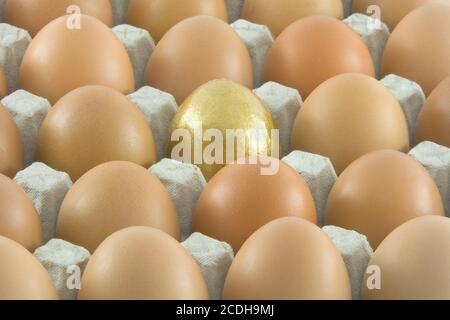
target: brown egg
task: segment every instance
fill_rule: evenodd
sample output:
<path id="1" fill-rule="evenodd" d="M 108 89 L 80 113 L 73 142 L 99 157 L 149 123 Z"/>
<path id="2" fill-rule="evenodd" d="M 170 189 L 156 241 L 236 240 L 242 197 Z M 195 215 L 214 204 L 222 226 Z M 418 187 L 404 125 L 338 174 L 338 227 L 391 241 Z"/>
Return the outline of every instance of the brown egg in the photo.
<path id="1" fill-rule="evenodd" d="M 376 273 L 366 273 L 362 288 L 362 295 L 364 299 L 383 300 L 450 300 L 450 252 L 449 248 L 450 238 L 450 219 L 445 217 L 428 216 L 414 219 L 403 224 L 393 231 L 380 245 L 370 260 L 369 267 L 375 267 L 379 272 L 381 283 L 381 288 L 375 288 L 371 285 L 376 284 Z"/>
<path id="2" fill-rule="evenodd" d="M 387 43 L 384 53 L 382 68 L 385 75 L 393 73 L 419 83 L 427 96 L 443 79 L 450 75 L 450 39 L 450 5 L 433 3 L 421 7 L 415 10 L 405 17 L 398 25 L 393 32 Z"/>
<path id="3" fill-rule="evenodd" d="M 423 5 L 433 2 L 442 2 L 450 4 L 450 0 L 394 0 L 396 1 L 388 0 L 353 0 L 352 11 L 356 13 L 360 13 L 372 15 L 375 13 L 371 10 L 369 10 L 371 6 L 378 6 L 380 10 L 381 20 L 386 23 L 390 30 L 392 31 L 403 18 L 412 11 L 417 8 Z"/>
<path id="4" fill-rule="evenodd" d="M 48 114 L 43 123 L 38 140 L 38 159 L 55 169 L 66 172 L 75 180 L 92 168 L 102 163 L 117 160 L 131 161 L 147 168 L 156 161 L 156 152 L 151 130 L 142 112 L 124 95 L 110 88 L 101 86 L 86 86 L 75 90 L 61 98 Z"/>
<path id="5" fill-rule="evenodd" d="M 301 176 L 294 170 L 286 164 L 274 158 L 261 157 L 257 158 L 246 158 L 245 164 L 241 163 L 230 164 L 217 173 L 210 181 L 202 193 L 198 201 L 193 221 L 193 230 L 230 244 L 236 252 L 252 233 L 265 224 L 280 217 L 293 216 L 303 218 L 315 223 L 317 218 L 313 199 L 309 189 Z"/>
<path id="6" fill-rule="evenodd" d="M 401 107 L 390 91 L 375 79 L 361 74 L 344 74 L 333 78 L 325 82 L 312 93 L 305 102 L 297 116 L 293 129 L 291 148 L 295 150 L 301 150 L 322 155 L 330 158 L 337 172 L 342 172 L 352 161 L 369 152 L 382 149 L 392 149 L 407 152 L 409 148 L 409 141 L 407 123 Z"/>
<path id="7" fill-rule="evenodd" d="M 4 68 L 1 64 L 0 66 L 0 99 L 8 95 L 8 85 L 6 77 L 4 70 Z"/>
<path id="8" fill-rule="evenodd" d="M 74 11 L 68 11 L 69 7 L 74 5 L 80 7 L 80 13 L 95 17 L 105 23 L 108 27 L 112 27 L 112 8 L 109 0 L 38 0 L 7 0 L 5 4 L 4 13 L 4 20 L 5 22 L 27 30 L 33 38 L 46 24 L 59 17 L 74 13 Z"/>
<path id="9" fill-rule="evenodd" d="M 84 247 L 92 253 L 104 239 L 116 231 L 131 226 L 148 226 L 162 230 L 179 241 L 180 235 L 179 221 L 176 209 L 167 191 L 160 181 L 147 170 L 142 167 L 130 162 L 118 162 L 109 162 L 98 166 L 84 174 L 73 186 L 66 195 L 60 209 L 57 226 L 57 237 Z"/>
<path id="10" fill-rule="evenodd" d="M 241 17 L 241 18 L 258 24 L 267 25 L 274 35 L 277 36 L 288 26 L 295 21 L 308 16 L 317 15 L 322 15 L 342 19 L 343 17 L 343 9 L 342 0 L 323 0 L 319 1 L 313 0 L 245 0 Z"/>
<path id="11" fill-rule="evenodd" d="M 265 81 L 274 81 L 299 90 L 304 99 L 320 84 L 333 76 L 350 72 L 361 73 L 375 77 L 374 65 L 368 49 L 358 34 L 342 22 L 334 18 L 323 16 L 314 16 L 302 19 L 292 24 L 284 30 L 276 40 L 268 55 L 265 68 Z"/>
<path id="12" fill-rule="evenodd" d="M 0 173 L 0 236 L 9 238 L 17 242 L 23 246 L 28 250 L 32 252 L 43 243 L 42 229 L 39 217 L 33 204 L 21 187 L 14 183 L 14 181 Z"/>
<path id="13" fill-rule="evenodd" d="M 416 131 L 416 142 L 418 143 L 424 141 L 432 141 L 450 148 L 450 77 L 448 77 L 437 86 L 432 92 L 428 98 L 419 116 Z"/>
<path id="14" fill-rule="evenodd" d="M 0 104 L 0 174 L 3 174 L 13 178 L 17 172 L 24 168 L 24 147 L 20 133 L 13 119 L 7 110 Z"/>
<path id="15" fill-rule="evenodd" d="M 108 237 L 98 248 L 94 253 L 88 263 L 82 278 L 81 289 L 78 295 L 78 299 L 87 300 L 208 300 L 208 293 L 206 285 L 199 268 L 194 260 L 181 244 L 165 233 L 151 227 L 130 227 L 119 231 Z"/>
<path id="16" fill-rule="evenodd" d="M 289 217 L 275 220 L 265 225 L 254 233 L 244 244 L 236 256 L 231 266 L 225 281 L 224 294 L 224 299 L 231 300 L 279 300 L 347 300 L 351 299 L 351 292 L 350 283 L 346 267 L 339 252 L 329 237 L 317 226 L 303 219 Z"/>
<path id="17" fill-rule="evenodd" d="M 157 45 L 148 63 L 145 80 L 146 84 L 170 93 L 175 96 L 178 103 L 182 103 L 186 97 L 198 87 L 211 80 L 223 78 L 234 81 L 252 89 L 253 82 L 252 63 L 247 49 L 235 31 L 226 23 L 217 18 L 205 16 L 187 18 L 170 29 Z"/>
<path id="18" fill-rule="evenodd" d="M 0 236 L 0 300 L 54 300 L 58 299 L 58 294 L 46 270 L 33 255 L 20 245 L 14 241 L 4 237 Z"/>
<path id="19" fill-rule="evenodd" d="M 134 72 L 128 55 L 123 45 L 109 28 L 98 20 L 85 15 L 81 15 L 81 29 L 68 29 L 67 24 L 67 16 L 57 18 L 42 29 L 32 42 L 26 51 L 20 70 L 19 87 L 39 96 L 45 97 L 53 104 L 60 98 L 70 91 L 85 85 L 102 85 L 114 88 L 123 93 L 131 93 L 134 89 Z"/>
<path id="20" fill-rule="evenodd" d="M 353 162 L 340 176 L 330 192 L 326 207 L 326 224 L 338 226 L 365 234 L 373 248 L 377 247 L 389 233 L 404 222 L 417 217 L 427 215 L 444 215 L 443 203 L 438 189 L 432 178 L 422 165 L 407 155 L 397 151 L 387 150 L 381 150 L 366 155 Z"/>
<path id="21" fill-rule="evenodd" d="M 126 19 L 127 23 L 147 30 L 155 41 L 158 42 L 168 30 L 181 21 L 189 17 L 202 15 L 213 16 L 227 23 L 228 19 L 227 7 L 224 0 L 166 0 L 162 1 L 158 0 L 131 0 L 129 5 Z"/>

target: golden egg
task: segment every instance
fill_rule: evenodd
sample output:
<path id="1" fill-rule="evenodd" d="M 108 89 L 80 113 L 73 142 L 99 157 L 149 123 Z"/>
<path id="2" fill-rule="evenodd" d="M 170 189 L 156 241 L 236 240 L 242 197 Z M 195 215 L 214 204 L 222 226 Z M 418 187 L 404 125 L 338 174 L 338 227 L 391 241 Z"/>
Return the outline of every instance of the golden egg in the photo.
<path id="1" fill-rule="evenodd" d="M 443 80 L 450 75 L 450 31 L 450 5 L 439 3 L 433 3 L 423 6 L 415 10 L 406 16 L 396 27 L 387 42 L 383 57 L 382 68 L 384 75 L 395 74 L 406 78 L 416 82 L 421 86 L 427 96 Z"/>
<path id="2" fill-rule="evenodd" d="M 351 300 L 351 290 L 348 272 L 341 255 L 332 241 L 321 229 L 309 221 L 300 218 L 288 217 L 271 221 L 256 231 L 244 244 L 237 254 L 230 268 L 225 281 L 224 292 L 224 299 L 230 300 Z"/>
<path id="3" fill-rule="evenodd" d="M 317 15 L 323 15 L 341 19 L 343 18 L 343 9 L 342 0 L 262 0 L 245 0 L 241 17 L 241 18 L 250 21 L 254 23 L 268 26 L 274 35 L 277 36 L 289 25 L 297 20 L 308 16 Z"/>
<path id="4" fill-rule="evenodd" d="M 7 0 L 4 9 L 4 21 L 10 24 L 27 30 L 33 38 L 46 24 L 59 17 L 76 12 L 72 10 L 67 10 L 72 6 L 76 6 L 81 10 L 78 12 L 97 18 L 111 28 L 113 22 L 111 5 L 109 0 L 38 0 Z"/>
<path id="5" fill-rule="evenodd" d="M 7 110 L 0 104 L 0 173 L 8 176 L 12 178 L 24 167 L 24 148 L 21 136 L 14 120 Z"/>
<path id="6" fill-rule="evenodd" d="M 326 224 L 338 226 L 364 234 L 368 239 L 373 248 L 377 247 L 390 232 L 403 223 L 414 218 L 426 215 L 444 215 L 444 206 L 438 189 L 433 179 L 422 165 L 404 153 L 391 150 L 382 150 L 367 154 L 352 163 L 340 176 L 330 192 L 326 207 Z"/>
<path id="7" fill-rule="evenodd" d="M 369 152 L 382 149 L 392 149 L 407 152 L 409 148 L 409 140 L 407 124 L 404 113 L 399 103 L 388 89 L 372 77 L 360 74 L 343 74 L 330 79 L 318 87 L 306 100 L 296 118 L 292 135 L 292 149 L 305 151 L 322 155 L 330 158 L 337 172 L 341 173 L 352 161 Z"/>
<path id="8" fill-rule="evenodd" d="M 57 237 L 86 248 L 92 253 L 104 239 L 116 231 L 126 227 L 135 226 L 150 226 L 161 230 L 179 240 L 180 236 L 180 230 L 179 221 L 176 209 L 167 191 L 162 183 L 146 169 L 131 162 L 114 161 L 97 166 L 86 173 L 74 184 L 65 197 L 59 212 L 57 226 Z"/>
<path id="9" fill-rule="evenodd" d="M 102 163 L 119 160 L 134 162 L 147 168 L 156 162 L 156 150 L 151 129 L 140 109 L 121 93 L 111 88 L 100 86 L 86 86 L 72 91 L 59 100 L 46 117 L 42 125 L 38 140 L 37 158 L 54 169 L 68 173 L 74 181 L 89 170 Z"/>
<path id="10" fill-rule="evenodd" d="M 379 300 L 450 300 L 450 219 L 446 217 L 427 216 L 417 218 L 404 223 L 387 236 L 374 253 L 369 263 L 369 267 L 362 285 L 362 295 L 363 299 Z"/>
<path id="11" fill-rule="evenodd" d="M 207 180 L 211 179 L 224 165 L 231 163 L 237 159 L 252 155 L 273 155 L 272 151 L 278 151 L 278 136 L 275 130 L 275 126 L 270 112 L 260 99 L 248 88 L 229 80 L 213 80 L 203 85 L 193 92 L 180 107 L 171 125 L 169 139 L 169 156 L 174 159 L 198 165 Z"/>
<path id="12" fill-rule="evenodd" d="M 158 42 L 168 30 L 179 22 L 187 18 L 194 16 L 199 16 L 204 15 L 213 16 L 227 23 L 228 19 L 227 7 L 224 0 L 166 0 L 162 1 L 158 0 L 131 0 L 129 6 L 126 20 L 128 24 L 142 28 L 147 30 L 155 41 Z"/>
<path id="13" fill-rule="evenodd" d="M 110 87 L 126 94 L 134 92 L 134 72 L 127 51 L 111 29 L 95 18 L 85 15 L 81 15 L 80 28 L 68 28 L 67 23 L 68 16 L 57 18 L 43 28 L 30 44 L 26 51 L 20 68 L 19 87 L 39 96 L 46 98 L 53 104 L 59 99 L 70 91 L 85 85 L 102 85 Z"/>
<path id="14" fill-rule="evenodd" d="M 43 243 L 43 237 L 41 223 L 37 212 L 31 200 L 20 186 L 19 186 L 12 180 L 4 175 L 0 174 L 0 236 L 7 237 L 17 242 L 23 246 L 28 250 L 32 252 Z"/>
<path id="15" fill-rule="evenodd" d="M 150 86 L 172 94 L 180 105 L 195 89 L 209 81 L 223 78 L 231 80 L 251 88 L 253 84 L 253 68 L 249 53 L 241 39 L 231 26 L 217 18 L 208 16 L 195 16 L 182 21 L 169 30 L 157 45 L 149 60 L 145 77 L 145 83 Z"/>
<path id="16" fill-rule="evenodd" d="M 58 294 L 47 271 L 33 255 L 23 247 L 16 242 L 7 238 L 0 236 L 0 300 L 54 300 L 58 299 Z"/>
<path id="17" fill-rule="evenodd" d="M 162 231 L 149 227 L 130 227 L 116 232 L 110 236 L 99 246 L 90 259 L 84 272 L 78 297 L 81 300 L 208 300 L 208 290 L 199 267 L 195 261 L 184 247 L 174 239 Z"/>
<path id="18" fill-rule="evenodd" d="M 5 73 L 4 68 L 1 64 L 0 67 L 0 99 L 8 95 L 8 85 Z"/>

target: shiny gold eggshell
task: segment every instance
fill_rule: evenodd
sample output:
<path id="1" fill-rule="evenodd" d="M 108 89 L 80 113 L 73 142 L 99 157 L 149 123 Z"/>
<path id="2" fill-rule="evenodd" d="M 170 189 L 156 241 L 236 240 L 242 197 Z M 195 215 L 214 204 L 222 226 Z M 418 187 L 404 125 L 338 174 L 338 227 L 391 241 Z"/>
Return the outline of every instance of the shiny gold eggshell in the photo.
<path id="1" fill-rule="evenodd" d="M 23 189 L 16 184 L 9 178 L 0 173 L 0 236 L 9 238 L 19 243 L 28 250 L 32 252 L 38 247 L 42 245 L 43 239 L 41 223 L 37 212 L 32 202 Z"/>
<path id="2" fill-rule="evenodd" d="M 437 86 L 431 93 L 422 109 L 418 119 L 416 130 L 416 142 L 418 143 L 424 141 L 431 141 L 450 148 L 450 77 L 448 77 Z"/>
<path id="3" fill-rule="evenodd" d="M 0 235 L 0 300 L 58 300 L 58 294 L 47 271 L 33 255 L 23 247 L 16 242 Z"/>
<path id="4" fill-rule="evenodd" d="M 450 252 L 449 248 L 450 238 L 450 219 L 445 217 L 427 216 L 414 219 L 403 224 L 390 233 L 380 245 L 370 260 L 369 265 L 378 268 L 381 281 L 381 288 L 369 290 L 367 283 L 375 282 L 368 277 L 378 276 L 374 273 L 366 273 L 362 286 L 362 299 L 381 300 L 450 300 Z"/>
<path id="5" fill-rule="evenodd" d="M 432 3 L 421 7 L 415 10 L 405 17 L 397 26 L 391 35 L 386 45 L 383 58 L 382 69 L 384 75 L 395 74 L 416 82 L 421 86 L 427 96 L 443 80 L 450 75 L 450 39 L 450 5 L 438 3 Z"/>
<path id="6" fill-rule="evenodd" d="M 285 29 L 276 40 L 268 54 L 265 66 L 264 77 L 266 81 L 274 81 L 298 90 L 305 100 L 312 91 L 322 83 L 332 77 L 340 74 L 353 72 L 365 74 L 374 77 L 375 73 L 373 61 L 367 47 L 359 35 L 340 20 L 325 16 L 312 16 L 298 20 Z"/>
<path id="7" fill-rule="evenodd" d="M 186 143 L 183 138 L 178 140 L 175 134 L 181 131 L 190 135 L 186 146 L 191 146 L 191 158 L 184 162 L 194 163 L 196 159 L 195 140 L 200 141 L 201 157 L 210 143 L 204 140 L 204 134 L 209 129 L 216 129 L 223 135 L 223 159 L 218 163 L 209 164 L 203 159 L 197 164 L 207 180 L 211 179 L 225 164 L 233 162 L 238 156 L 237 145 L 242 146 L 242 141 L 236 138 L 235 149 L 226 147 L 227 130 L 239 129 L 244 131 L 245 135 L 244 156 L 255 155 L 271 155 L 273 146 L 279 143 L 272 141 L 272 131 L 275 127 L 271 114 L 264 104 L 252 91 L 245 87 L 229 80 L 213 80 L 201 86 L 190 95 L 180 107 L 174 118 L 169 133 L 169 157 L 176 158 L 182 156 L 172 149 L 181 143 Z M 259 144 L 252 144 L 253 139 L 252 130 L 260 134 Z M 226 162 L 229 157 L 231 152 L 235 153 L 232 161 Z"/>
<path id="8" fill-rule="evenodd" d="M 375 79 L 362 74 L 343 74 L 335 77 L 320 85 L 306 100 L 296 118 L 292 135 L 291 149 L 305 151 L 322 155 L 330 158 L 338 174 L 342 172 L 350 163 L 363 155 L 372 151 L 384 149 L 392 149 L 407 152 L 409 148 L 409 140 L 407 124 L 402 108 L 389 90 Z"/>
<path id="9" fill-rule="evenodd" d="M 313 223 L 317 222 L 315 206 L 310 190 L 301 176 L 294 170 L 286 164 L 275 158 L 258 157 L 260 158 L 246 159 L 245 164 L 236 163 L 228 165 L 211 179 L 199 198 L 193 220 L 193 230 L 230 244 L 236 252 L 252 233 L 267 223 L 280 217 L 293 216 L 306 219 Z M 263 160 L 270 160 L 274 171 L 270 174 L 265 175 L 263 170 L 269 162 Z"/>
<path id="10" fill-rule="evenodd" d="M 142 112 L 127 97 L 113 89 L 101 86 L 86 86 L 75 90 L 61 98 L 48 114 L 43 123 L 38 140 L 38 159 L 53 168 L 68 173 L 74 181 L 92 168 L 102 163 L 116 160 L 131 161 L 147 168 L 156 161 L 156 152 L 151 130 Z"/>
<path id="11" fill-rule="evenodd" d="M 180 105 L 195 89 L 209 81 L 223 78 L 235 81 L 249 88 L 253 87 L 253 72 L 252 63 L 247 48 L 234 30 L 226 23 L 217 18 L 208 16 L 196 16 L 184 20 L 170 29 L 157 45 L 149 61 L 146 72 L 145 79 L 146 84 L 172 94 Z"/>
<path id="12" fill-rule="evenodd" d="M 111 5 L 109 0 L 21 0 L 7 0 L 4 9 L 4 22 L 27 30 L 33 38 L 47 23 L 57 18 L 73 12 L 68 12 L 68 8 L 74 5 L 80 7 L 80 13 L 95 17 L 111 28 L 113 22 Z"/>
<path id="13" fill-rule="evenodd" d="M 340 253 L 332 241 L 319 227 L 304 219 L 289 217 L 272 221 L 257 230 L 244 244 L 236 256 L 230 268 L 225 281 L 224 294 L 224 299 L 230 300 L 351 300 L 351 287 L 346 267 Z"/>
<path id="14" fill-rule="evenodd" d="M 146 169 L 133 163 L 116 161 L 103 164 L 92 169 L 85 174 L 74 184 L 65 197 L 59 212 L 57 227 L 57 237 L 86 248 L 92 253 L 104 239 L 116 231 L 126 227 L 135 226 L 150 226 L 162 230 L 179 241 L 180 235 L 179 221 L 176 209 L 168 193 L 162 183 Z"/>
<path id="15" fill-rule="evenodd" d="M 8 95 L 8 84 L 5 73 L 4 68 L 1 64 L 0 67 L 0 99 Z"/>
<path id="16" fill-rule="evenodd" d="M 17 172 L 24 168 L 24 147 L 20 133 L 13 119 L 7 110 L 0 104 L 0 174 L 3 174 L 13 178 Z"/>
<path id="17" fill-rule="evenodd" d="M 204 15 L 213 16 L 227 23 L 228 19 L 227 7 L 224 0 L 166 0 L 162 1 L 158 0 L 131 0 L 128 9 L 126 20 L 128 24 L 147 30 L 155 41 L 158 42 L 168 30 L 179 22 L 187 18 L 194 16 L 200 16 Z"/>
<path id="18" fill-rule="evenodd" d="M 289 25 L 299 19 L 314 15 L 323 15 L 333 17 L 339 19 L 343 19 L 343 9 L 342 0 L 262 0 L 245 0 L 243 8 L 241 18 L 254 23 L 268 26 L 274 35 L 277 36 Z"/>
<path id="19" fill-rule="evenodd" d="M 165 233 L 156 229 L 148 227 L 130 227 L 116 232 L 107 238 L 97 249 L 91 257 L 84 272 L 78 297 L 81 300 L 208 300 L 207 288 L 199 267 L 194 260 L 181 244 Z"/>
<path id="20" fill-rule="evenodd" d="M 330 192 L 326 207 L 326 224 L 338 226 L 364 234 L 368 239 L 373 248 L 377 247 L 390 232 L 403 223 L 414 218 L 426 215 L 444 215 L 444 206 L 438 189 L 433 179 L 422 165 L 407 155 L 397 151 L 387 150 L 381 150 L 366 155 L 353 162 L 340 176 Z"/>
<path id="21" fill-rule="evenodd" d="M 111 29 L 95 18 L 81 14 L 81 29 L 68 29 L 67 24 L 67 16 L 57 18 L 43 28 L 33 40 L 26 51 L 20 68 L 19 87 L 39 96 L 46 98 L 53 104 L 59 99 L 70 91 L 85 85 L 102 85 L 110 87 L 126 94 L 134 92 L 134 73 L 127 51 Z"/>

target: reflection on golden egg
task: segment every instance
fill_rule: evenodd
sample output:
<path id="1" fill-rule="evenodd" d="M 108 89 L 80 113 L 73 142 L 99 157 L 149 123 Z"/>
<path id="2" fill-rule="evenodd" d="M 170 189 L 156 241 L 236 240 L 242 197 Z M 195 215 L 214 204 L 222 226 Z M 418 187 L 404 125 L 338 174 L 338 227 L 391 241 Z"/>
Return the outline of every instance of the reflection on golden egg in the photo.
<path id="1" fill-rule="evenodd" d="M 272 155 L 273 150 L 278 156 L 278 137 L 272 117 L 270 112 L 260 99 L 248 88 L 229 80 L 214 80 L 203 85 L 193 92 L 180 107 L 171 125 L 169 139 L 169 157 L 181 161 L 198 165 L 207 180 L 211 179 L 225 164 L 233 162 L 237 159 L 252 155 Z"/>

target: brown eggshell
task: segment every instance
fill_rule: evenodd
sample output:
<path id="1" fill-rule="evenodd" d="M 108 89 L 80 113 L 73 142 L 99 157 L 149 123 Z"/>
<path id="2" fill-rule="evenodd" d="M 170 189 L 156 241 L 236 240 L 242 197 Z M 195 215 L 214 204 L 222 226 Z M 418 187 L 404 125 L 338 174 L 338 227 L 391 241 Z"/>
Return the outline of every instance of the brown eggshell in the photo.
<path id="1" fill-rule="evenodd" d="M 7 0 L 4 9 L 4 21 L 10 24 L 27 30 L 33 38 L 46 24 L 59 17 L 74 12 L 72 11 L 68 12 L 68 8 L 73 5 L 78 6 L 81 13 L 94 17 L 100 20 L 110 28 L 113 22 L 111 5 L 109 0 L 38 0 Z"/>
<path id="2" fill-rule="evenodd" d="M 426 95 L 429 95 L 434 88 L 443 80 L 450 75 L 450 39 L 450 5 L 433 3 L 421 7 L 415 10 L 405 17 L 398 25 L 393 32 L 387 43 L 384 53 L 382 68 L 385 75 L 392 74 L 392 73 L 414 81 L 420 84 Z"/>
<path id="3" fill-rule="evenodd" d="M 181 244 L 165 233 L 149 227 L 130 227 L 119 231 L 110 236 L 99 246 L 90 259 L 83 274 L 81 288 L 78 295 L 78 299 L 85 300 L 97 300 L 101 299 L 114 300 L 208 300 L 208 294 L 207 287 L 197 264 Z"/>
<path id="4" fill-rule="evenodd" d="M 32 202 L 23 190 L 9 178 L 1 174 L 0 175 L 0 236 L 7 237 L 17 242 L 23 246 L 28 250 L 32 252 L 43 243 L 42 228 L 38 214 Z"/>
<path id="5" fill-rule="evenodd" d="M 450 77 L 448 77 L 437 86 L 432 92 L 425 103 L 419 116 L 416 131 L 416 142 L 418 143 L 424 141 L 432 141 L 450 148 Z"/>
<path id="6" fill-rule="evenodd" d="M 347 229 L 354 230 L 365 235 L 374 249 L 390 232 L 403 223 L 417 217 L 427 215 L 444 215 L 443 203 L 438 189 L 434 181 L 422 165 L 407 155 L 397 151 L 387 150 L 380 150 L 366 155 L 353 162 L 340 176 L 330 192 L 326 207 L 326 224 L 339 226 Z"/>
<path id="7" fill-rule="evenodd" d="M 202 15 L 213 16 L 227 23 L 228 19 L 227 7 L 224 0 L 166 0 L 162 1 L 158 0 L 131 0 L 129 5 L 126 19 L 127 23 L 147 30 L 155 41 L 158 42 L 168 30 L 179 22 L 189 17 Z"/>
<path id="8" fill-rule="evenodd" d="M 450 219 L 445 217 L 429 216 L 414 219 L 403 224 L 393 231 L 380 245 L 371 258 L 369 265 L 378 267 L 381 275 L 381 288 L 369 290 L 367 284 L 370 280 L 371 273 L 367 273 L 363 282 L 362 295 L 363 299 L 382 300 L 450 300 L 450 252 L 449 248 L 450 238 Z"/>
<path id="9" fill-rule="evenodd" d="M 147 168 L 156 161 L 156 152 L 151 130 L 142 112 L 124 95 L 110 88 L 101 86 L 86 86 L 75 90 L 64 96 L 52 109 L 43 122 L 38 141 L 38 159 L 55 169 L 66 172 L 75 180 L 92 168 L 102 163 L 117 160 L 131 161 Z"/>
<path id="10" fill-rule="evenodd" d="M 245 0 L 243 8 L 241 18 L 254 23 L 268 26 L 274 35 L 277 36 L 288 26 L 295 21 L 308 16 L 317 15 L 321 15 L 333 17 L 339 19 L 343 19 L 343 9 L 342 0 L 323 0 L 319 1 L 313 0 Z"/>
<path id="11" fill-rule="evenodd" d="M 265 81 L 274 81 L 299 90 L 304 99 L 319 85 L 335 75 L 352 72 L 365 74 L 374 77 L 374 65 L 368 49 L 358 34 L 342 22 L 334 18 L 323 16 L 313 16 L 296 21 L 284 30 L 276 40 L 268 55 L 265 67 Z"/>
<path id="12" fill-rule="evenodd" d="M 0 236 L 0 300 L 54 300 L 58 299 L 58 294 L 46 270 L 33 255 L 20 245 L 14 241 L 4 237 Z"/>
<path id="13" fill-rule="evenodd" d="M 246 158 L 246 164 L 238 163 L 230 164 L 218 172 L 209 182 L 198 200 L 193 222 L 193 230 L 230 244 L 236 252 L 250 235 L 263 225 L 273 220 L 281 217 L 292 216 L 303 218 L 315 223 L 317 218 L 313 199 L 309 189 L 301 176 L 294 170 L 286 164 L 271 157 L 271 165 L 267 165 L 268 158 L 261 157 L 265 161 L 258 161 L 254 158 Z M 264 174 L 263 168 L 271 167 L 278 168 L 275 174 L 269 175 Z"/>
<path id="14" fill-rule="evenodd" d="M 162 230 L 179 241 L 180 235 L 179 221 L 176 209 L 167 191 L 160 181 L 147 170 L 142 167 L 130 162 L 109 162 L 98 166 L 88 172 L 79 179 L 68 192 L 61 206 L 58 218 L 57 229 L 57 237 L 84 247 L 92 253 L 104 239 L 116 231 L 126 227 L 135 226 L 149 226 Z"/>
<path id="15" fill-rule="evenodd" d="M 5 73 L 4 70 L 4 68 L 1 64 L 0 67 L 0 99 L 1 99 L 8 95 L 8 85 Z"/>
<path id="16" fill-rule="evenodd" d="M 17 172 L 24 168 L 24 147 L 20 133 L 13 119 L 7 110 L 0 104 L 0 174 L 3 174 L 13 178 Z"/>
<path id="17" fill-rule="evenodd" d="M 353 0 L 352 8 L 352 12 L 372 15 L 375 13 L 371 10 L 368 10 L 370 6 L 378 6 L 380 10 L 381 20 L 386 23 L 391 32 L 404 17 L 415 9 L 423 5 L 433 2 L 440 2 L 450 4 L 450 0 L 380 0 Z"/>
<path id="18" fill-rule="evenodd" d="M 85 85 L 102 85 L 110 87 L 127 94 L 134 91 L 134 75 L 132 65 L 126 50 L 120 41 L 108 27 L 98 20 L 89 16 L 81 15 L 81 29 L 68 29 L 67 24 L 67 16 L 57 18 L 43 28 L 34 39 L 26 51 L 20 68 L 19 87 L 28 91 L 46 98 L 53 104 L 60 98 L 72 90 Z"/>
<path id="19" fill-rule="evenodd" d="M 351 292 L 350 283 L 346 267 L 339 252 L 329 237 L 317 226 L 303 219 L 289 217 L 275 220 L 265 225 L 254 233 L 244 244 L 236 256 L 231 266 L 225 281 L 224 294 L 224 299 L 231 300 L 294 300 L 347 300 L 351 299 Z"/>
<path id="20" fill-rule="evenodd" d="M 157 45 L 148 63 L 145 80 L 146 84 L 170 93 L 175 97 L 178 103 L 182 103 L 186 97 L 201 85 L 209 81 L 222 78 L 234 81 L 250 88 L 253 84 L 252 63 L 247 49 L 235 31 L 226 23 L 217 18 L 206 16 L 198 16 L 186 19 L 176 25 L 170 30 L 166 34 Z"/>
<path id="21" fill-rule="evenodd" d="M 409 148 L 408 128 L 404 114 L 398 102 L 387 88 L 373 78 L 359 74 L 344 74 L 330 79 L 317 88 L 306 100 L 296 118 L 290 146 L 294 150 L 301 150 L 322 155 L 330 158 L 338 174 L 342 172 L 352 161 L 369 152 L 382 149 L 392 149 L 407 152 Z"/>

